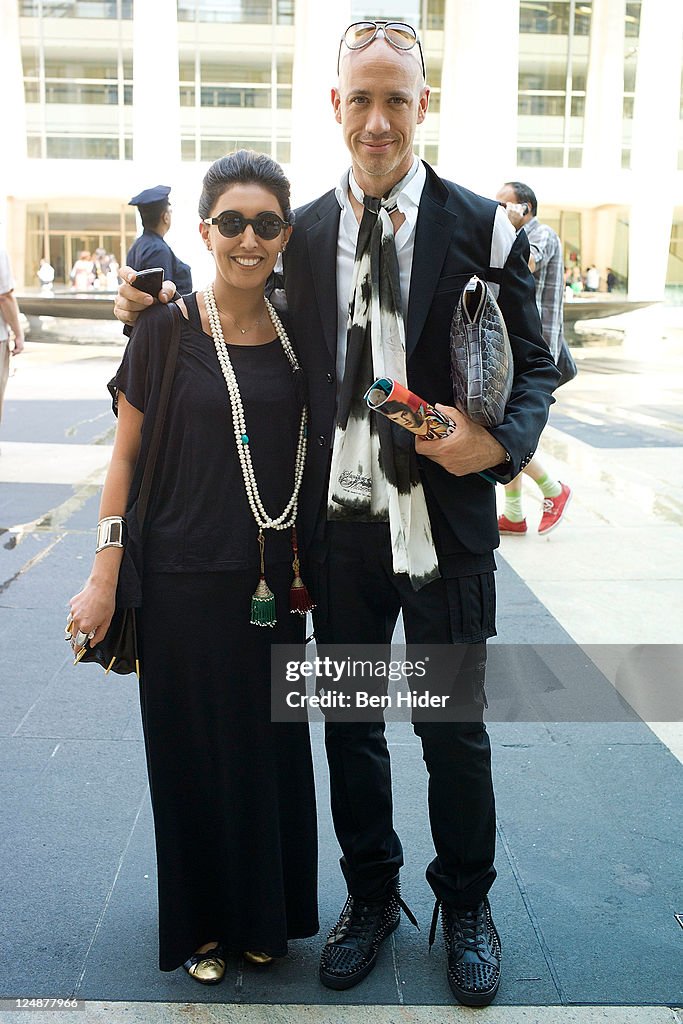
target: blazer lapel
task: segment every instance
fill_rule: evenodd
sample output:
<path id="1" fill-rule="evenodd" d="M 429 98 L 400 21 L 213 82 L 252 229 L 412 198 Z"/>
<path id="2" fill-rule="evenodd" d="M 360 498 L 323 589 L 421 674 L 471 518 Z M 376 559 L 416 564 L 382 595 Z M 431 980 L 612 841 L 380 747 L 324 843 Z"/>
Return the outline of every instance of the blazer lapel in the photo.
<path id="1" fill-rule="evenodd" d="M 406 335 L 406 359 L 410 358 L 422 332 L 445 261 L 457 216 L 447 206 L 449 194 L 431 169 L 427 166 L 427 179 L 420 204 L 416 229 L 411 278 Z"/>
<path id="2" fill-rule="evenodd" d="M 324 198 L 318 211 L 318 221 L 307 230 L 306 237 L 312 270 L 315 293 L 326 344 L 332 356 L 336 358 L 337 340 L 337 274 L 336 270 L 339 221 L 341 210 L 333 192 L 329 196 Z"/>

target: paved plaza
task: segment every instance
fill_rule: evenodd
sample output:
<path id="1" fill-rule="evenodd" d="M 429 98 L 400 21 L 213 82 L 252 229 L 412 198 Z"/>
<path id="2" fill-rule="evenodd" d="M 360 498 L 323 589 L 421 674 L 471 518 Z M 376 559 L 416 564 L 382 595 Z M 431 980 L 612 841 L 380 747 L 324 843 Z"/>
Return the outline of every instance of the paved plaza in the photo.
<path id="1" fill-rule="evenodd" d="M 320 725 L 312 726 L 320 816 L 320 936 L 291 943 L 289 957 L 262 971 L 233 957 L 222 986 L 202 989 L 181 970 L 167 975 L 157 971 L 155 869 L 152 823 L 135 678 L 108 676 L 94 666 L 74 666 L 62 636 L 68 599 L 82 584 L 91 563 L 100 486 L 111 448 L 114 423 L 105 387 L 124 349 L 117 325 L 100 325 L 91 339 L 80 325 L 72 341 L 29 341 L 10 381 L 0 439 L 0 858 L 2 869 L 0 1024 L 16 1020 L 9 1000 L 19 997 L 73 997 L 87 1002 L 81 1021 L 186 1021 L 415 1024 L 476 1020 L 495 1024 L 682 1024 L 683 916 L 683 726 L 673 713 L 650 722 L 646 703 L 620 701 L 621 714 L 591 714 L 592 697 L 614 700 L 625 652 L 661 651 L 680 642 L 683 617 L 683 308 L 659 308 L 633 313 L 575 352 L 581 374 L 560 392 L 541 446 L 549 469 L 574 488 L 574 498 L 562 526 L 544 538 L 535 532 L 542 511 L 537 491 L 525 484 L 528 536 L 504 538 L 498 556 L 498 644 L 511 651 L 510 676 L 518 676 L 542 644 L 563 647 L 585 713 L 535 721 L 501 720 L 491 700 L 491 731 L 498 810 L 497 880 L 490 898 L 504 946 L 503 979 L 496 1005 L 475 1012 L 452 1005 L 440 935 L 430 954 L 427 941 L 433 902 L 423 872 L 432 855 L 427 816 L 426 775 L 417 739 L 405 722 L 389 725 L 397 827 L 404 846 L 403 895 L 421 923 L 419 933 L 405 920 L 382 949 L 377 969 L 348 994 L 328 991 L 317 980 L 318 950 L 345 897 L 328 807 L 328 785 Z"/>

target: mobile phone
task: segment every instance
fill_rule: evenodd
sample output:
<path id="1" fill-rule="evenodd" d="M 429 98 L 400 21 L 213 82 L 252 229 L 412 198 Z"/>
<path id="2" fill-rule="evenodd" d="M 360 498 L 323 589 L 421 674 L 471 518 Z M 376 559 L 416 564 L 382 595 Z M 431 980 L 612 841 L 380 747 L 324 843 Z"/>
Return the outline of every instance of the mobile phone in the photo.
<path id="1" fill-rule="evenodd" d="M 164 276 L 164 272 L 163 268 L 153 268 L 137 272 L 133 283 L 133 287 L 151 296 L 156 299 L 162 287 Z"/>

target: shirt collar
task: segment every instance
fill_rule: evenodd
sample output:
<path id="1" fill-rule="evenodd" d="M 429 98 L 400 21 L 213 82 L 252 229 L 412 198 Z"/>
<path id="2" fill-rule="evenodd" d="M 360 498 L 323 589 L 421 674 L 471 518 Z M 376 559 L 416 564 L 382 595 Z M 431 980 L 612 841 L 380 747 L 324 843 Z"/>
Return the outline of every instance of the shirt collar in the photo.
<path id="1" fill-rule="evenodd" d="M 419 204 L 426 180 L 426 168 L 416 155 L 414 161 L 419 163 L 419 167 L 412 178 L 396 198 L 398 210 L 405 215 L 412 209 L 417 209 Z M 363 193 L 356 182 L 351 169 L 345 171 L 335 191 L 336 198 L 342 210 L 350 205 L 348 194 L 350 188 L 358 202 L 362 203 Z"/>

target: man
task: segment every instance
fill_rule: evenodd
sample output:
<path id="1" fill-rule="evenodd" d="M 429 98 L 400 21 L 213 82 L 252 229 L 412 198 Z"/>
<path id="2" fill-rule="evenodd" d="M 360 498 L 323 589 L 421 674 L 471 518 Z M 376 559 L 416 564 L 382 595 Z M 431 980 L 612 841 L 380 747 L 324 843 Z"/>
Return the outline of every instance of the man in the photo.
<path id="1" fill-rule="evenodd" d="M 145 190 L 133 197 L 127 204 L 138 207 L 144 231 L 134 242 L 127 255 L 127 264 L 137 271 L 159 267 L 163 268 L 165 277 L 174 282 L 180 294 L 187 294 L 192 291 L 191 267 L 178 259 L 164 238 L 171 226 L 171 208 L 168 198 L 171 188 L 167 186 L 157 186 Z"/>
<path id="2" fill-rule="evenodd" d="M 540 223 L 537 217 L 537 198 L 529 186 L 520 182 L 506 182 L 495 197 L 506 209 L 509 219 L 518 232 L 523 228 L 529 240 L 530 252 L 529 266 L 534 276 L 536 287 L 536 299 L 541 319 L 543 338 L 555 362 L 565 341 L 563 332 L 564 276 L 564 265 L 561 239 L 548 225 Z M 556 528 L 562 520 L 572 494 L 571 488 L 549 474 L 537 456 L 522 469 L 538 486 L 543 496 L 543 512 L 537 533 L 544 535 Z M 498 520 L 500 534 L 525 535 L 528 529 L 522 508 L 522 474 L 505 485 L 505 510 Z"/>
<path id="3" fill-rule="evenodd" d="M 340 47 L 340 79 L 331 99 L 353 161 L 338 188 L 298 211 L 284 266 L 290 316 L 310 393 L 309 450 L 301 527 L 317 575 L 315 625 L 318 643 L 388 643 L 401 609 L 408 643 L 480 644 L 494 633 L 493 548 L 498 544 L 494 487 L 476 474 L 493 466 L 507 479 L 531 458 L 559 377 L 542 342 L 524 236 L 516 238 L 500 206 L 446 182 L 413 156 L 414 133 L 429 107 L 421 49 L 413 28 L 366 22 L 348 29 Z M 457 999 L 467 1005 L 487 1005 L 496 995 L 500 977 L 500 945 L 486 896 L 494 878 L 495 819 L 488 736 L 483 723 L 423 722 L 416 726 L 430 778 L 429 809 L 436 854 L 426 873 L 441 908 L 448 961 L 448 980 Z M 327 987 L 347 990 L 373 969 L 381 943 L 398 924 L 401 906 L 398 874 L 404 855 L 393 827 L 390 764 L 383 723 L 326 722 L 326 736 L 333 815 L 349 897 L 323 951 L 319 976 Z M 451 408 L 448 328 L 459 293 L 474 272 L 495 282 L 515 353 L 516 376 L 505 423 L 491 432 Z M 360 401 L 383 354 L 410 389 L 439 406 L 457 426 L 446 440 L 419 440 L 384 417 L 366 421 Z M 127 323 L 148 301 L 128 286 L 122 286 L 116 314 Z M 396 531 L 396 515 L 408 502 L 417 530 Z M 371 488 L 362 490 L 368 472 L 348 471 L 356 455 L 370 466 Z M 473 680 L 483 688 L 482 657 L 471 668 Z M 344 481 L 360 480 L 360 494 L 344 495 Z M 386 339 L 405 341 L 378 351 Z M 386 252 L 377 277 L 375 259 Z"/>
<path id="4" fill-rule="evenodd" d="M 14 286 L 8 255 L 4 249 L 0 249 L 0 422 L 2 418 L 4 396 L 9 376 L 10 357 L 20 354 L 24 348 L 24 337 L 18 305 L 13 292 Z M 13 337 L 12 347 L 10 347 L 10 329 Z"/>

